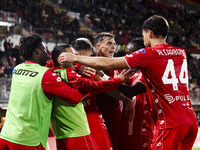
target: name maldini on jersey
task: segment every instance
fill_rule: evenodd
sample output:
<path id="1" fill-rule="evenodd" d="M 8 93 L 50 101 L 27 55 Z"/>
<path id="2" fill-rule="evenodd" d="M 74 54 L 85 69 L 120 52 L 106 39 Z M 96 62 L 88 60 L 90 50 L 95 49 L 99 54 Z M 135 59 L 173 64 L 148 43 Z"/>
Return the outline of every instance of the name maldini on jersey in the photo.
<path id="1" fill-rule="evenodd" d="M 184 55 L 184 53 L 185 55 L 184 50 L 180 49 L 163 49 L 161 50 L 157 50 L 158 54 L 161 55 L 169 56 L 170 55 Z"/>

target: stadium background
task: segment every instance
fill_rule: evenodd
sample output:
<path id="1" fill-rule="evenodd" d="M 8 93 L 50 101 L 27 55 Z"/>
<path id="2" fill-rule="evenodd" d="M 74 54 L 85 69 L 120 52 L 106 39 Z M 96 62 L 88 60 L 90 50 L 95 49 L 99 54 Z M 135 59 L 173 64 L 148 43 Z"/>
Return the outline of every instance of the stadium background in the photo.
<path id="1" fill-rule="evenodd" d="M 185 48 L 188 58 L 190 96 L 199 124 L 200 124 L 200 0 L 114 0 L 35 0 L 34 1 L 28 0 L 1 0 L 0 5 L 0 119 L 0 130 L 4 123 L 6 110 L 8 102 L 11 81 L 12 71 L 14 66 L 22 62 L 19 52 L 19 39 L 21 36 L 25 36 L 36 33 L 44 35 L 47 46 L 50 53 L 54 46 L 61 43 L 70 43 L 77 38 L 82 37 L 89 38 L 92 42 L 96 34 L 103 31 L 112 32 L 116 37 L 117 49 L 116 47 L 115 57 L 124 55 L 124 50 L 127 43 L 132 39 L 136 37 L 141 37 L 141 27 L 145 19 L 155 14 L 164 16 L 168 21 L 170 26 L 170 30 L 168 35 L 167 42 L 172 45 Z M 198 134 L 197 139 L 194 145 L 194 149 L 200 149 L 200 134 Z M 50 136 L 47 149 L 51 149 L 55 146 L 53 142 L 54 138 Z"/>

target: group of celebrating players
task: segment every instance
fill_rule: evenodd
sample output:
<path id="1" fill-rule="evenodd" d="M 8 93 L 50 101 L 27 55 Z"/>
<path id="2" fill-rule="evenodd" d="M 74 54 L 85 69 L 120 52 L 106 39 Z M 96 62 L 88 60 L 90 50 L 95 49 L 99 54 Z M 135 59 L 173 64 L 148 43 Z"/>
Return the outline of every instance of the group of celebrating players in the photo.
<path id="1" fill-rule="evenodd" d="M 25 62 L 16 66 L 13 71 L 11 89 L 5 122 L 0 135 L 0 150 L 16 150 L 21 149 L 30 150 L 34 149 L 43 150 L 47 145 L 48 132 L 50 127 L 56 137 L 57 150 L 134 150 L 191 150 L 198 131 L 198 125 L 196 117 L 189 98 L 187 61 L 186 54 L 184 49 L 172 46 L 165 42 L 169 28 L 167 20 L 161 16 L 155 15 L 146 19 L 142 27 L 142 32 L 143 38 L 138 38 L 131 41 L 126 47 L 126 51 L 127 55 L 122 57 L 113 57 L 116 47 L 115 38 L 113 34 L 106 32 L 99 33 L 94 40 L 94 45 L 97 52 L 95 57 L 93 56 L 93 45 L 87 38 L 77 38 L 71 45 L 67 44 L 55 46 L 52 52 L 52 61 L 46 64 L 48 56 L 45 46 L 40 35 L 33 35 L 26 37 L 20 38 L 20 52 L 23 57 Z"/>

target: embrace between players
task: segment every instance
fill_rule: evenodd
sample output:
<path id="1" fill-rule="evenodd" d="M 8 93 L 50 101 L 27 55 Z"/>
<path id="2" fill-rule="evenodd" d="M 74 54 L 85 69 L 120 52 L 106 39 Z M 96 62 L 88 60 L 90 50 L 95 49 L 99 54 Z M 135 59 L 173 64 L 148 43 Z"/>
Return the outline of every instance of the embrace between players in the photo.
<path id="1" fill-rule="evenodd" d="M 6 115 L 6 120 L 0 135 L 0 149 L 44 149 L 47 143 L 48 133 L 51 117 L 51 127 L 56 137 L 57 149 L 82 150 L 82 149 L 119 150 L 130 150 L 135 149 L 142 150 L 159 149 L 174 150 L 191 149 L 196 138 L 198 127 L 196 117 L 189 98 L 183 101 L 176 97 L 189 97 L 188 82 L 187 58 L 184 49 L 171 46 L 165 42 L 169 26 L 165 18 L 155 15 L 145 20 L 142 29 L 143 40 L 139 39 L 132 40 L 127 46 L 127 55 L 123 57 L 113 57 L 116 43 L 112 34 L 105 32 L 98 34 L 94 42 L 94 45 L 97 51 L 97 57 L 91 57 L 92 53 L 92 44 L 88 39 L 80 38 L 76 40 L 70 46 L 69 44 L 57 46 L 52 50 L 52 58 L 55 66 L 49 65 L 50 69 L 43 67 L 46 63 L 47 59 L 47 55 L 46 50 L 41 38 L 36 35 L 25 37 L 20 40 L 20 50 L 25 62 L 15 67 L 13 75 L 8 108 Z M 25 76 L 23 73 L 19 74 L 19 69 L 32 71 L 37 73 L 34 77 L 30 76 Z M 129 72 L 122 69 L 129 69 L 138 68 L 133 75 L 126 76 Z M 178 50 L 181 51 L 179 53 L 173 52 Z M 166 51 L 172 51 L 167 54 Z"/>

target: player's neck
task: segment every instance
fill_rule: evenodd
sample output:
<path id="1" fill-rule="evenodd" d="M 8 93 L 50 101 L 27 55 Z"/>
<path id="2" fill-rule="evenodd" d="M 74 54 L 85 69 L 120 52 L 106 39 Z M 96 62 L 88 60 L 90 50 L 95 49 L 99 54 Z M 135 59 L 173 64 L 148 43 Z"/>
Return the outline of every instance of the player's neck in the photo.
<path id="1" fill-rule="evenodd" d="M 151 40 L 151 47 L 153 47 L 158 44 L 165 43 L 165 39 L 161 38 L 155 38 Z"/>

